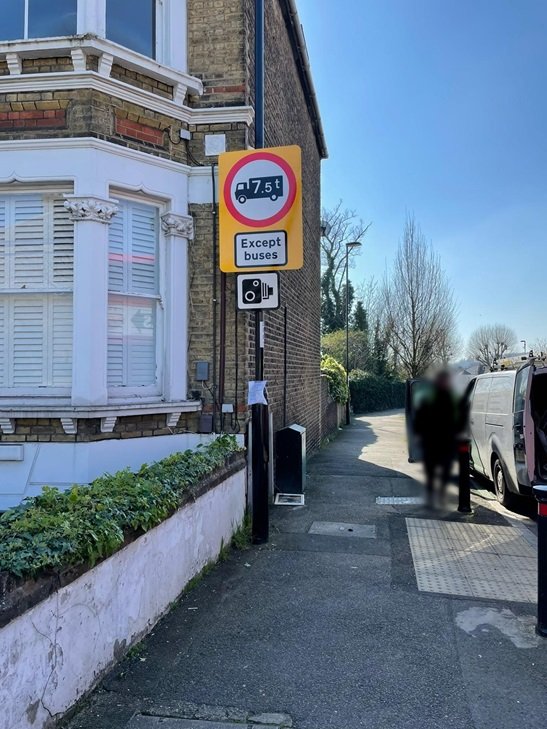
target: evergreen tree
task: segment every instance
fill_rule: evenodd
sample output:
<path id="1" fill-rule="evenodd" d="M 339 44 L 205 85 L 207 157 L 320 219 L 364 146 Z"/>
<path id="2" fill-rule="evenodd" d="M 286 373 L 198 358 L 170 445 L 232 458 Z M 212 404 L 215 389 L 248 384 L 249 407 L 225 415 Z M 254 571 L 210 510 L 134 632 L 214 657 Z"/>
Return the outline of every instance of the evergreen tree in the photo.
<path id="1" fill-rule="evenodd" d="M 365 309 L 362 301 L 357 301 L 352 316 L 352 328 L 357 331 L 368 332 L 368 320 L 367 313 Z"/>

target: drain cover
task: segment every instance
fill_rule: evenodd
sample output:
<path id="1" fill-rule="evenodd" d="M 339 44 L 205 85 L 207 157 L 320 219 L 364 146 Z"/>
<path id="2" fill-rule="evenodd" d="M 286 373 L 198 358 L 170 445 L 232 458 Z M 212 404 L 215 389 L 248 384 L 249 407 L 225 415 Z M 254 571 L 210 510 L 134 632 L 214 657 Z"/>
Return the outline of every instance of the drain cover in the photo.
<path id="1" fill-rule="evenodd" d="M 310 534 L 315 534 L 331 536 L 349 537 L 370 538 L 372 539 L 376 538 L 376 525 L 371 525 L 355 524 L 338 522 L 314 521 L 308 532 Z"/>
<path id="2" fill-rule="evenodd" d="M 289 494 L 277 493 L 275 497 L 274 505 L 289 505 L 293 506 L 298 505 L 305 505 L 304 494 Z"/>
<path id="3" fill-rule="evenodd" d="M 382 505 L 420 505 L 424 504 L 424 497 L 376 497 L 376 503 Z"/>

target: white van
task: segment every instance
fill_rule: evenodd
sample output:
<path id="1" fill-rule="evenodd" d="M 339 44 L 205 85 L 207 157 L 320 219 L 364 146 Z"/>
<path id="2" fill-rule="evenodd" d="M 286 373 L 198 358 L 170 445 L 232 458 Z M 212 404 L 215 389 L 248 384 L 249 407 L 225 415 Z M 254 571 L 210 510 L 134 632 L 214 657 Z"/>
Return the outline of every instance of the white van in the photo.
<path id="1" fill-rule="evenodd" d="M 547 482 L 547 362 L 532 359 L 517 370 L 495 372 L 476 376 L 468 388 L 472 469 L 494 481 L 496 497 L 503 505 L 509 505 L 515 494 L 531 495 L 531 486 L 538 482 Z"/>

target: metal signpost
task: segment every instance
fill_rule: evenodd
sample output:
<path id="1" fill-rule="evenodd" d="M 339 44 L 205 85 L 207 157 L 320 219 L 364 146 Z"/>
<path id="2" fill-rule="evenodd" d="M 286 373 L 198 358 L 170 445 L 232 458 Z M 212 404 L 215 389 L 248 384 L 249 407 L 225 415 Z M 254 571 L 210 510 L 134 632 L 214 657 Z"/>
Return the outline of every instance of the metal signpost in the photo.
<path id="1" fill-rule="evenodd" d="M 255 150 L 223 153 L 219 157 L 219 255 L 220 269 L 225 273 L 239 273 L 237 284 L 239 310 L 254 310 L 255 382 L 262 383 L 264 379 L 264 329 L 263 310 L 277 308 L 279 304 L 279 278 L 275 271 L 300 269 L 303 265 L 302 196 L 301 151 L 297 145 L 264 149 L 264 0 L 255 0 Z M 268 487 L 267 404 L 252 404 L 252 537 L 255 544 L 267 542 L 269 530 Z"/>

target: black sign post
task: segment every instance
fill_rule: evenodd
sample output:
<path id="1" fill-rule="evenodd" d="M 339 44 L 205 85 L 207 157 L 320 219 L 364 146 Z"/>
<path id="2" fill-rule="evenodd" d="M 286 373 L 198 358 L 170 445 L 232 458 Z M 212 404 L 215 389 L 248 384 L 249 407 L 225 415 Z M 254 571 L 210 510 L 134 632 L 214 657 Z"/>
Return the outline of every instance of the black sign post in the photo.
<path id="1" fill-rule="evenodd" d="M 268 416 L 267 406 L 255 403 L 252 407 L 252 540 L 254 544 L 262 544 L 267 542 L 269 537 L 268 469 Z M 255 149 L 264 148 L 264 0 L 255 0 Z M 262 310 L 255 310 L 254 316 L 255 358 L 255 381 L 264 381 L 264 319 Z"/>
<path id="2" fill-rule="evenodd" d="M 538 504 L 538 525 L 537 529 L 538 533 L 538 595 L 536 632 L 543 637 L 547 637 L 547 485 L 533 485 L 533 492 Z"/>

